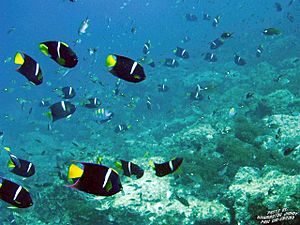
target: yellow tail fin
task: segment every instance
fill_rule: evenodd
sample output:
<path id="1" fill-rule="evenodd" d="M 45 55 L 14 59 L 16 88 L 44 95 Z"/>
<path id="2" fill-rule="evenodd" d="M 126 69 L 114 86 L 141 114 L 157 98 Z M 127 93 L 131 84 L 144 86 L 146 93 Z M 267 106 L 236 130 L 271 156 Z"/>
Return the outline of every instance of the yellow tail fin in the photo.
<path id="1" fill-rule="evenodd" d="M 40 43 L 39 48 L 43 54 L 45 54 L 47 57 L 49 55 L 48 48 L 45 44 L 41 44 Z"/>
<path id="2" fill-rule="evenodd" d="M 153 160 L 150 160 L 149 164 L 151 168 L 155 169 L 155 166 Z"/>
<path id="3" fill-rule="evenodd" d="M 117 61 L 116 62 L 116 57 L 113 55 L 108 55 L 106 59 L 106 66 L 110 68 L 111 67 L 115 66 Z"/>
<path id="4" fill-rule="evenodd" d="M 24 63 L 24 59 L 21 53 L 19 52 L 17 52 L 14 59 L 14 63 L 20 65 L 22 65 Z"/>
<path id="5" fill-rule="evenodd" d="M 4 151 L 5 150 L 9 152 L 10 152 L 11 148 L 10 150 L 10 147 L 4 147 Z"/>
<path id="6" fill-rule="evenodd" d="M 74 164 L 71 164 L 68 171 L 68 178 L 71 179 L 76 178 L 80 178 L 82 175 L 83 174 L 83 170 L 81 168 Z"/>
<path id="7" fill-rule="evenodd" d="M 8 168 L 15 168 L 15 165 L 11 159 L 10 159 L 7 164 Z"/>
<path id="8" fill-rule="evenodd" d="M 115 163 L 115 167 L 119 170 L 122 170 L 122 163 L 118 161 Z"/>

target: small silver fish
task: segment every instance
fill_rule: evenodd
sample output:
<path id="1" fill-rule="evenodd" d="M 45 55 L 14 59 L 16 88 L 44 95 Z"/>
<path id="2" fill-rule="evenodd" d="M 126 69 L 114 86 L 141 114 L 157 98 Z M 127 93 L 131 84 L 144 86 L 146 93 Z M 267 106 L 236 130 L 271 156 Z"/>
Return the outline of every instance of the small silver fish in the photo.
<path id="1" fill-rule="evenodd" d="M 89 25 L 89 21 L 90 21 L 87 17 L 81 24 L 80 28 L 78 30 L 78 34 L 80 35 L 85 34 L 87 29 L 88 29 Z"/>

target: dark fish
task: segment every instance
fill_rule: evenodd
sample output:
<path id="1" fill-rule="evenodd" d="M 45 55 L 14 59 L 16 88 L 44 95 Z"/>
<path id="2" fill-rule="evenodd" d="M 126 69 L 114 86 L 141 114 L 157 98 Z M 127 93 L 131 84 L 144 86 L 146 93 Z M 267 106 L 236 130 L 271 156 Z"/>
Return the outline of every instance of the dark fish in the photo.
<path id="1" fill-rule="evenodd" d="M 36 61 L 26 54 L 25 53 L 17 52 L 14 59 L 15 64 L 21 65 L 17 70 L 17 72 L 21 73 L 23 75 L 32 83 L 36 85 L 40 85 L 43 81 L 43 78 L 42 71 L 39 64 Z"/>
<path id="2" fill-rule="evenodd" d="M 285 156 L 292 154 L 291 153 L 299 149 L 300 147 L 300 145 L 299 145 L 292 147 L 288 147 L 283 150 L 284 157 Z"/>
<path id="3" fill-rule="evenodd" d="M 131 33 L 134 34 L 135 34 L 137 30 L 135 26 L 132 26 L 131 29 Z"/>
<path id="4" fill-rule="evenodd" d="M 154 163 L 153 167 L 156 173 L 156 176 L 162 177 L 166 175 L 170 174 L 176 171 L 180 166 L 182 164 L 183 158 L 179 158 L 181 157 L 177 158 L 176 158 L 170 161 L 166 162 L 160 164 Z"/>
<path id="5" fill-rule="evenodd" d="M 16 221 L 15 220 L 14 214 L 13 213 L 9 215 L 7 219 L 11 225 L 17 225 Z"/>
<path id="6" fill-rule="evenodd" d="M 95 114 L 96 116 L 96 122 L 101 124 L 109 121 L 113 118 L 114 114 L 114 113 L 110 111 L 103 108 L 101 109 L 96 110 Z"/>
<path id="7" fill-rule="evenodd" d="M 116 167 L 118 167 L 122 169 L 124 173 L 124 175 L 130 177 L 131 175 L 135 175 L 137 179 L 141 178 L 144 174 L 144 170 L 142 168 L 135 164 L 131 162 L 123 160 L 119 160 L 121 161 L 116 163 Z"/>
<path id="8" fill-rule="evenodd" d="M 194 100 L 203 100 L 204 98 L 204 97 L 200 92 L 204 90 L 207 90 L 207 88 L 203 88 L 198 84 L 197 83 L 195 91 L 192 91 L 190 94 L 191 99 Z"/>
<path id="9" fill-rule="evenodd" d="M 26 189 L 19 185 L 13 182 L 0 177 L 0 199 L 18 208 L 27 208 L 33 205 L 33 203 L 30 194 Z"/>
<path id="10" fill-rule="evenodd" d="M 217 15 L 219 16 L 216 16 L 213 20 L 213 24 L 212 22 L 213 27 L 218 27 L 218 26 L 220 22 L 221 16 Z"/>
<path id="11" fill-rule="evenodd" d="M 62 101 L 55 103 L 49 107 L 51 111 L 49 115 L 50 116 L 52 117 L 52 121 L 54 122 L 57 120 L 64 118 L 69 118 L 76 110 L 76 106 L 71 103 L 67 101 Z"/>
<path id="12" fill-rule="evenodd" d="M 2 131 L 0 131 L 0 143 L 3 144 L 4 140 L 4 132 Z"/>
<path id="13" fill-rule="evenodd" d="M 290 6 L 296 1 L 294 0 L 290 0 L 288 4 L 288 6 Z"/>
<path id="14" fill-rule="evenodd" d="M 123 56 L 115 55 L 117 54 L 108 55 L 106 59 L 106 66 L 111 69 L 110 70 L 109 72 L 121 79 L 131 82 L 137 83 L 142 81 L 146 79 L 146 76 L 143 67 L 137 62 L 129 58 Z"/>
<path id="15" fill-rule="evenodd" d="M 66 43 L 58 41 L 48 41 L 46 42 L 40 43 L 39 46 L 40 50 L 47 56 L 49 56 L 56 62 L 63 67 L 72 68 L 76 66 L 78 62 L 78 59 L 75 53 Z"/>
<path id="16" fill-rule="evenodd" d="M 87 102 L 85 103 L 84 104 L 85 107 L 91 109 L 98 108 L 101 104 L 100 100 L 98 98 L 94 97 L 95 98 L 91 98 L 87 99 Z"/>
<path id="17" fill-rule="evenodd" d="M 168 67 L 174 68 L 179 66 L 179 62 L 175 59 L 168 58 L 164 60 L 164 65 Z"/>
<path id="18" fill-rule="evenodd" d="M 240 65 L 238 66 L 242 66 L 246 65 L 246 63 L 245 59 L 242 58 L 238 55 L 234 55 L 234 60 L 235 64 Z"/>
<path id="19" fill-rule="evenodd" d="M 186 59 L 189 58 L 189 54 L 186 49 L 180 48 L 182 47 L 177 47 L 174 51 L 173 49 L 174 54 L 179 57 L 182 58 Z"/>
<path id="20" fill-rule="evenodd" d="M 288 12 L 287 15 L 287 19 L 292 23 L 293 23 L 295 19 L 293 15 L 292 14 Z"/>
<path id="21" fill-rule="evenodd" d="M 224 43 L 224 39 L 220 38 L 218 38 L 216 39 L 210 43 L 210 49 L 216 49 L 223 45 Z"/>
<path id="22" fill-rule="evenodd" d="M 18 157 L 14 155 L 10 152 L 10 148 L 7 147 L 3 148 L 7 151 L 10 157 L 10 159 L 8 162 L 8 168 L 12 169 L 11 170 L 10 172 L 23 177 L 30 177 L 34 175 L 35 173 L 35 166 L 30 162 L 26 160 L 18 158 Z"/>
<path id="23" fill-rule="evenodd" d="M 186 20 L 189 21 L 193 22 L 198 20 L 197 16 L 193 14 L 189 13 L 188 12 L 185 16 Z"/>
<path id="24" fill-rule="evenodd" d="M 144 65 L 146 65 L 144 64 L 148 65 L 153 68 L 155 67 L 155 63 L 153 59 L 146 56 L 142 58 L 141 57 L 140 63 Z"/>
<path id="25" fill-rule="evenodd" d="M 263 32 L 263 34 L 267 36 L 280 35 L 281 33 L 281 31 L 279 29 L 275 28 L 266 28 Z"/>
<path id="26" fill-rule="evenodd" d="M 131 126 L 129 125 L 123 124 L 119 124 L 115 129 L 114 131 L 117 133 L 119 133 L 127 131 Z"/>
<path id="27" fill-rule="evenodd" d="M 246 99 L 252 98 L 254 95 L 254 93 L 252 92 L 248 92 L 246 95 Z"/>
<path id="28" fill-rule="evenodd" d="M 231 32 L 224 32 L 223 34 L 222 32 L 221 38 L 223 39 L 227 39 L 232 37 L 233 35 L 233 33 Z"/>
<path id="29" fill-rule="evenodd" d="M 75 97 L 76 93 L 74 89 L 75 88 L 69 87 L 63 87 L 62 90 L 62 94 L 63 92 L 62 98 L 66 99 L 70 99 L 74 97 Z"/>
<path id="30" fill-rule="evenodd" d="M 169 87 L 164 84 L 159 84 L 158 87 L 158 91 L 161 92 L 167 92 L 169 89 Z"/>
<path id="31" fill-rule="evenodd" d="M 186 43 L 190 41 L 192 39 L 188 36 L 185 36 L 181 41 L 181 43 Z"/>
<path id="32" fill-rule="evenodd" d="M 263 45 L 259 45 L 257 48 L 256 53 L 256 57 L 259 57 L 257 58 L 261 57 L 261 55 L 263 51 Z"/>
<path id="33" fill-rule="evenodd" d="M 205 20 L 209 21 L 211 18 L 211 16 L 207 13 L 203 13 L 203 20 Z"/>
<path id="34" fill-rule="evenodd" d="M 39 102 L 39 106 L 42 107 L 46 107 L 50 106 L 50 102 L 47 100 L 42 100 Z"/>
<path id="35" fill-rule="evenodd" d="M 148 54 L 150 53 L 151 44 L 149 39 L 144 45 L 143 48 L 143 54 L 147 55 Z"/>
<path id="36" fill-rule="evenodd" d="M 177 200 L 182 204 L 185 206 L 189 207 L 189 203 L 185 198 L 178 196 L 175 192 L 174 195 L 176 199 Z"/>
<path id="37" fill-rule="evenodd" d="M 275 8 L 277 12 L 281 12 L 282 11 L 282 7 L 280 3 L 276 2 L 275 4 Z"/>
<path id="38" fill-rule="evenodd" d="M 122 187 L 118 173 L 114 170 L 103 165 L 96 164 L 92 163 L 80 162 L 83 166 L 83 170 L 77 166 L 73 164 L 69 167 L 68 178 L 70 179 L 74 179 L 77 181 L 73 185 L 69 186 L 69 187 L 91 194 L 99 196 L 111 196 L 121 191 Z"/>
<path id="39" fill-rule="evenodd" d="M 213 53 L 205 53 L 204 56 L 204 60 L 208 61 L 209 62 L 216 62 L 217 60 L 217 56 Z"/>
<path id="40" fill-rule="evenodd" d="M 152 110 L 152 106 L 151 99 L 149 96 L 147 96 L 146 101 L 147 108 L 148 110 Z"/>

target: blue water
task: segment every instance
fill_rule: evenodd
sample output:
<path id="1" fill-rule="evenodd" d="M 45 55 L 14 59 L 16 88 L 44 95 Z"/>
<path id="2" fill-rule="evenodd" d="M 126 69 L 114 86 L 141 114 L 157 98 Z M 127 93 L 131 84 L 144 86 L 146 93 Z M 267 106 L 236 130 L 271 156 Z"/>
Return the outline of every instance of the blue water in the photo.
<path id="1" fill-rule="evenodd" d="M 46 193 L 49 186 L 59 187 L 63 189 L 59 198 L 61 206 L 72 196 L 80 198 L 64 186 L 66 182 L 58 178 L 57 171 L 66 174 L 67 165 L 71 160 L 90 161 L 101 155 L 116 159 L 124 157 L 128 160 L 143 158 L 146 152 L 152 156 L 162 157 L 167 161 L 181 153 L 188 158 L 193 158 L 192 153 L 182 152 L 180 147 L 169 150 L 148 146 L 164 145 L 163 137 L 173 137 L 189 126 L 200 121 L 203 115 L 207 124 L 214 124 L 224 121 L 230 107 L 238 105 L 238 101 L 250 90 L 261 94 L 272 93 L 271 89 L 256 89 L 255 83 L 265 79 L 263 74 L 252 77 L 253 83 L 248 80 L 242 93 L 234 92 L 234 88 L 240 85 L 238 78 L 227 83 L 222 78 L 226 71 L 236 71 L 244 77 L 249 76 L 260 63 L 265 62 L 275 67 L 275 71 L 281 69 L 280 62 L 286 59 L 299 57 L 300 48 L 298 42 L 300 34 L 299 23 L 300 2 L 296 0 L 290 7 L 288 1 L 258 0 L 245 1 L 231 0 L 208 0 L 133 0 L 129 1 L 79 0 L 75 2 L 56 0 L 41 1 L 33 0 L 1 1 L 0 58 L 0 130 L 4 132 L 4 140 L 1 146 L 9 146 L 16 155 L 34 160 L 38 171 L 35 178 L 23 181 L 18 177 L 9 173 L 6 164 L 8 157 L 3 150 L 0 155 L 0 176 L 11 179 L 28 187 L 32 186 L 34 198 L 38 195 L 39 189 Z M 136 84 L 121 81 L 121 90 L 125 93 L 125 97 L 115 96 L 113 92 L 117 78 L 109 73 L 105 65 L 106 56 L 112 53 L 126 56 L 136 60 L 143 58 L 142 49 L 146 40 L 151 40 L 152 47 L 149 56 L 156 62 L 156 68 L 144 66 L 147 77 L 145 81 Z M 71 120 L 61 120 L 53 123 L 51 132 L 47 128 L 49 120 L 46 114 L 49 110 L 38 106 L 41 98 L 49 98 L 52 104 L 61 100 L 53 89 L 71 85 L 78 94 L 71 101 L 79 105 Z M 79 57 L 79 64 L 64 76 L 57 72 L 61 67 L 52 60 L 42 54 L 38 47 L 39 43 L 51 40 L 62 41 L 69 44 Z M 15 70 L 18 66 L 13 63 L 14 54 L 18 51 L 25 52 L 40 63 L 44 76 L 44 83 L 39 86 L 33 86 Z M 110 109 L 115 115 L 111 122 L 101 125 L 95 123 L 94 111 L 79 106 L 88 97 L 99 97 L 103 107 Z M 187 93 L 193 91 L 199 81 L 208 84 L 217 83 L 218 89 L 211 92 L 212 100 L 207 100 L 207 95 L 199 105 L 201 115 L 195 113 L 194 106 Z M 180 66 L 174 69 L 163 67 L 164 58 L 176 58 L 172 51 L 177 46 L 186 48 L 191 57 L 186 60 L 179 59 Z M 23 212 L 17 209 L 19 224 L 25 224 L 22 215 L 26 216 L 29 225 L 34 223 L 44 203 L 39 199 L 33 208 Z M 234 36 L 218 49 L 213 51 L 209 49 L 209 44 L 224 32 L 233 32 Z M 7 217 L 11 212 L 6 203 L 0 202 L 1 211 L 0 222 L 7 224 Z M 221 15 L 220 24 L 216 28 L 212 26 L 212 20 L 206 21 L 201 18 L 205 11 L 212 17 Z M 279 36 L 266 37 L 262 33 L 263 29 L 271 27 L 277 28 L 283 33 Z M 133 126 L 121 136 L 114 132 L 115 127 L 122 122 Z M 202 54 L 208 52 L 217 53 L 218 60 L 215 64 L 204 61 Z M 78 30 L 82 21 L 87 18 L 91 21 L 86 34 L 78 35 Z M 234 65 L 233 54 L 240 54 L 248 63 L 243 67 Z M 146 147 L 130 149 L 126 144 L 126 140 L 145 143 Z M 164 94 L 157 91 L 157 85 L 165 82 L 171 89 Z M 296 97 L 300 94 L 295 91 L 297 83 L 292 84 L 296 86 L 274 87 L 274 91 L 278 89 L 290 89 Z M 256 49 L 259 44 L 264 44 L 264 51 L 261 58 L 255 58 Z M 195 14 L 198 18 L 196 22 L 187 21 L 184 15 L 188 13 Z M 103 224 L 92 219 L 80 221 L 80 216 L 77 224 Z M 151 96 L 153 108 L 150 112 L 146 106 L 146 96 Z M 80 213 L 70 207 L 70 202 L 65 210 L 67 215 Z M 89 80 L 91 75 L 99 79 L 103 85 L 93 83 Z M 275 2 L 279 2 L 284 9 L 278 13 L 274 6 Z M 98 48 L 97 54 L 90 56 L 88 52 L 88 48 Z M 47 197 L 47 203 L 52 210 L 57 210 L 56 206 Z M 126 224 L 141 224 L 132 214 L 132 220 Z M 53 221 L 39 218 L 43 224 L 57 224 Z M 180 41 L 187 35 L 192 39 L 187 44 Z M 73 141 L 87 147 L 83 149 L 74 147 Z M 126 107 L 132 98 L 135 102 L 134 108 Z M 294 17 L 293 23 L 286 18 L 288 13 Z M 88 205 L 90 200 L 83 199 L 81 204 Z M 74 45 L 74 40 L 81 38 L 81 43 Z M 116 224 L 125 224 L 121 220 L 114 220 Z M 24 99 L 26 103 L 20 104 L 20 99 Z M 206 72 L 211 75 L 201 77 Z M 185 171 L 193 172 L 190 167 Z M 174 224 L 170 221 L 162 224 Z M 211 114 L 216 109 L 217 115 Z M 48 182 L 51 184 L 37 186 Z M 106 218 L 104 213 L 101 218 Z"/>

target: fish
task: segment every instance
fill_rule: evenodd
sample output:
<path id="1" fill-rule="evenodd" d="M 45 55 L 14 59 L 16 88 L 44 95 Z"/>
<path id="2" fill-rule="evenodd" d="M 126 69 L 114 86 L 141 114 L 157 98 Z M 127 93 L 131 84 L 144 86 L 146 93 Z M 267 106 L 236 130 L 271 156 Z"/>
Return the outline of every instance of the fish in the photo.
<path id="1" fill-rule="evenodd" d="M 219 15 L 215 17 L 214 18 L 212 23 L 213 27 L 218 27 L 220 22 L 221 16 Z"/>
<path id="2" fill-rule="evenodd" d="M 19 176 L 26 177 L 30 177 L 34 175 L 35 173 L 35 167 L 33 163 L 29 161 L 22 159 L 18 158 L 18 157 L 11 153 L 11 151 L 9 147 L 4 147 L 4 148 L 8 153 L 10 157 L 10 159 L 8 162 L 8 168 L 12 169 L 9 171 Z"/>
<path id="3" fill-rule="evenodd" d="M 17 29 L 14 27 L 10 27 L 7 32 L 7 34 L 9 34 L 15 31 Z"/>
<path id="4" fill-rule="evenodd" d="M 83 162 L 78 162 L 84 167 L 81 168 L 74 164 L 71 164 L 68 171 L 68 178 L 75 180 L 75 183 L 68 187 L 91 194 L 98 196 L 111 196 L 118 193 L 118 192 L 122 191 L 122 185 L 118 173 L 113 169 L 99 164 Z"/>
<path id="5" fill-rule="evenodd" d="M 204 53 L 204 60 L 208 61 L 209 62 L 216 62 L 217 60 L 217 56 L 213 53 L 207 52 L 209 53 Z"/>
<path id="6" fill-rule="evenodd" d="M 284 156 L 287 156 L 294 152 L 300 148 L 300 145 L 296 145 L 298 146 L 288 147 L 284 148 L 283 153 Z"/>
<path id="7" fill-rule="evenodd" d="M 33 202 L 30 194 L 27 189 L 13 182 L 2 177 L 0 177 L 0 199 L 10 204 L 15 207 L 20 208 L 27 208 L 32 206 Z"/>
<path id="8" fill-rule="evenodd" d="M 97 109 L 95 112 L 96 122 L 101 124 L 109 121 L 113 118 L 114 114 L 114 113 L 109 110 L 102 108 L 101 109 Z"/>
<path id="9" fill-rule="evenodd" d="M 47 41 L 39 44 L 39 48 L 43 54 L 47 55 L 45 56 L 50 56 L 55 62 L 64 67 L 71 68 L 75 67 L 78 63 L 78 59 L 76 54 L 69 46 L 69 45 L 63 42 L 57 41 Z"/>
<path id="10" fill-rule="evenodd" d="M 88 29 L 89 25 L 89 21 L 90 21 L 88 18 L 88 17 L 84 20 L 83 20 L 78 30 L 78 34 L 80 35 L 85 34 L 87 29 Z"/>
<path id="11" fill-rule="evenodd" d="M 189 13 L 188 12 L 185 16 L 185 18 L 187 21 L 194 22 L 198 20 L 198 17 L 196 15 Z"/>
<path id="12" fill-rule="evenodd" d="M 294 0 L 290 0 L 288 4 L 288 6 L 290 6 L 296 1 Z"/>
<path id="13" fill-rule="evenodd" d="M 262 44 L 258 46 L 256 52 L 256 56 L 257 58 L 261 57 L 261 55 L 263 51 L 263 45 Z"/>
<path id="14" fill-rule="evenodd" d="M 283 9 L 281 4 L 277 2 L 276 1 L 275 5 L 274 5 L 277 12 L 281 12 L 282 10 Z"/>
<path id="15" fill-rule="evenodd" d="M 222 38 L 218 38 L 216 39 L 210 43 L 210 49 L 212 49 L 213 50 L 218 48 L 224 44 L 224 39 Z"/>
<path id="16" fill-rule="evenodd" d="M 235 108 L 233 107 L 232 106 L 229 110 L 228 115 L 230 117 L 234 117 L 237 113 Z"/>
<path id="17" fill-rule="evenodd" d="M 211 17 L 207 12 L 206 14 L 204 11 L 202 19 L 208 21 L 212 18 Z"/>
<path id="18" fill-rule="evenodd" d="M 130 177 L 132 176 L 130 175 L 135 175 L 137 179 L 139 179 L 144 175 L 144 171 L 141 167 L 136 164 L 129 161 L 126 161 L 121 159 L 120 162 L 116 162 L 116 164 L 115 164 L 117 168 L 123 170 L 124 175 Z"/>
<path id="19" fill-rule="evenodd" d="M 254 95 L 254 93 L 252 92 L 248 92 L 246 95 L 246 99 L 249 99 L 253 97 Z"/>
<path id="20" fill-rule="evenodd" d="M 50 100 L 43 99 L 39 102 L 39 106 L 42 107 L 46 107 L 50 106 Z"/>
<path id="21" fill-rule="evenodd" d="M 98 50 L 98 48 L 88 48 L 88 52 L 90 56 L 95 55 Z"/>
<path id="22" fill-rule="evenodd" d="M 17 225 L 16 221 L 15 220 L 14 214 L 13 213 L 11 214 L 7 217 L 8 222 L 12 225 Z"/>
<path id="23" fill-rule="evenodd" d="M 170 58 L 166 58 L 164 61 L 164 66 L 174 68 L 179 66 L 179 62 L 175 59 Z"/>
<path id="24" fill-rule="evenodd" d="M 267 28 L 265 29 L 264 29 L 262 33 L 267 36 L 281 35 L 280 34 L 282 33 L 279 29 L 275 28 Z"/>
<path id="25" fill-rule="evenodd" d="M 52 118 L 52 122 L 54 122 L 60 119 L 67 118 L 69 118 L 76 110 L 76 106 L 71 103 L 67 101 L 62 101 L 55 103 L 49 107 L 51 111 L 48 114 L 49 117 Z"/>
<path id="26" fill-rule="evenodd" d="M 124 132 L 131 128 L 131 125 L 121 124 L 119 124 L 115 129 L 114 131 L 117 133 L 119 133 Z"/>
<path id="27" fill-rule="evenodd" d="M 188 201 L 184 198 L 177 195 L 177 193 L 174 193 L 175 199 L 179 201 L 179 202 L 185 206 L 189 207 L 190 206 Z"/>
<path id="28" fill-rule="evenodd" d="M 151 43 L 149 39 L 144 45 L 143 48 L 143 54 L 147 55 L 148 54 L 150 53 Z"/>
<path id="29" fill-rule="evenodd" d="M 74 98 L 76 94 L 75 89 L 69 86 L 65 86 L 67 87 L 64 87 L 60 90 L 62 91 L 62 95 L 61 97 L 65 99 L 69 99 Z"/>
<path id="30" fill-rule="evenodd" d="M 181 39 L 181 43 L 186 43 L 190 41 L 192 39 L 188 36 L 184 36 L 182 40 Z"/>
<path id="31" fill-rule="evenodd" d="M 158 87 L 158 91 L 161 92 L 166 92 L 170 89 L 169 88 L 167 85 L 163 84 L 159 84 Z"/>
<path id="32" fill-rule="evenodd" d="M 137 62 L 127 57 L 114 54 L 111 54 L 107 56 L 106 61 L 106 66 L 110 69 L 109 72 L 115 76 L 126 81 L 136 83 L 140 82 L 146 79 L 146 75 L 144 71 L 144 68 Z"/>
<path id="33" fill-rule="evenodd" d="M 203 88 L 198 84 L 197 83 L 195 91 L 192 91 L 190 94 L 191 99 L 194 100 L 203 100 L 204 98 L 204 97 L 200 92 L 204 90 L 207 90 L 207 87 Z"/>
<path id="34" fill-rule="evenodd" d="M 20 65 L 20 66 L 16 71 L 18 72 L 27 78 L 28 81 L 35 85 L 39 85 L 42 84 L 43 80 L 43 74 L 40 65 L 35 60 L 25 53 L 17 52 L 14 58 L 14 63 Z"/>
<path id="35" fill-rule="evenodd" d="M 177 48 L 173 50 L 173 53 L 178 57 L 185 59 L 189 58 L 189 54 L 186 49 L 179 47 L 177 47 Z"/>
<path id="36" fill-rule="evenodd" d="M 101 104 L 100 100 L 96 97 L 92 98 L 88 98 L 83 104 L 84 104 L 84 107 L 91 109 L 98 108 Z"/>
<path id="37" fill-rule="evenodd" d="M 177 157 L 172 160 L 162 163 L 159 164 L 157 163 L 150 162 L 150 166 L 154 169 L 156 173 L 155 174 L 156 176 L 161 177 L 166 176 L 166 175 L 174 173 L 181 165 L 183 161 L 183 158 L 179 157 Z"/>
<path id="38" fill-rule="evenodd" d="M 287 18 L 292 24 L 294 22 L 295 18 L 292 14 L 288 12 L 287 14 Z"/>
<path id="39" fill-rule="evenodd" d="M 147 96 L 146 101 L 147 108 L 148 110 L 152 110 L 152 106 L 151 99 L 149 96 Z"/>
<path id="40" fill-rule="evenodd" d="M 153 59 L 149 57 L 145 56 L 146 57 L 141 58 L 139 62 L 144 65 L 148 65 L 153 68 L 155 67 L 155 63 Z"/>
<path id="41" fill-rule="evenodd" d="M 224 32 L 223 34 L 222 32 L 221 38 L 223 39 L 227 39 L 232 37 L 234 33 L 230 32 Z"/>
<path id="42" fill-rule="evenodd" d="M 0 143 L 3 144 L 4 142 L 4 131 L 1 131 L 0 129 Z"/>
<path id="43" fill-rule="evenodd" d="M 238 66 L 242 66 L 246 65 L 246 60 L 240 57 L 239 55 L 235 54 L 234 56 L 234 60 L 235 64 L 240 65 Z"/>

